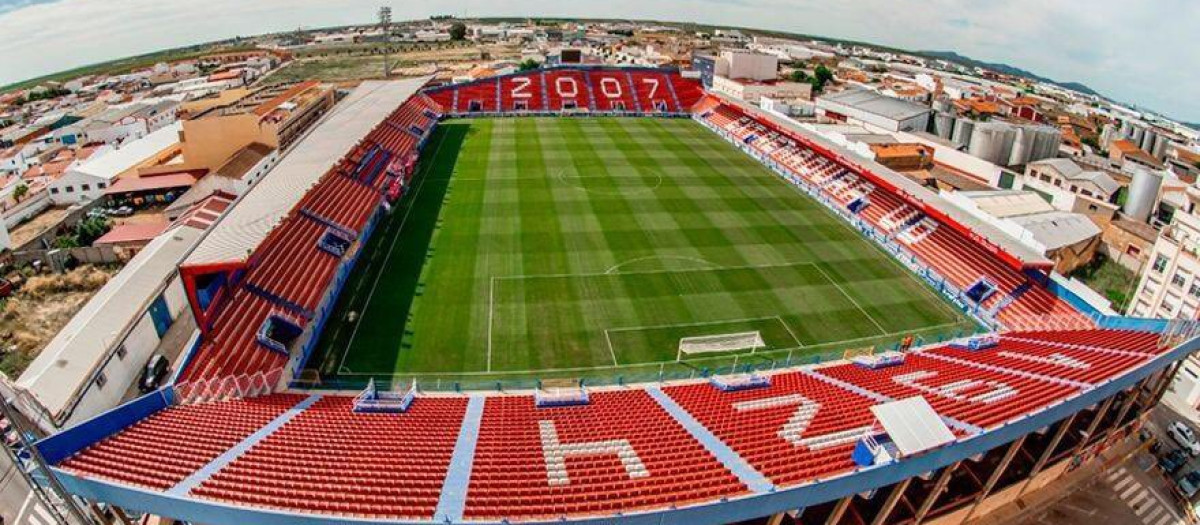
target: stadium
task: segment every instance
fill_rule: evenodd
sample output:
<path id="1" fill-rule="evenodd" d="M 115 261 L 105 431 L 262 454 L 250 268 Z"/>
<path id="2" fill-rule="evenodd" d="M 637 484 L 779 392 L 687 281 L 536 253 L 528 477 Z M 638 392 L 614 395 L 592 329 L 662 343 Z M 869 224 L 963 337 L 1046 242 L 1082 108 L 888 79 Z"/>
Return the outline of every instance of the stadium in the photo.
<path id="1" fill-rule="evenodd" d="M 346 145 L 333 167 L 292 179 L 268 178 L 247 194 L 179 268 L 200 333 L 168 386 L 39 442 L 35 449 L 71 494 L 125 509 L 199 523 L 692 523 L 959 523 L 1049 482 L 1140 426 L 1140 415 L 1163 395 L 1181 359 L 1196 349 L 1195 323 L 1104 316 L 1050 278 L 1051 262 L 883 165 L 863 161 L 784 118 L 704 90 L 696 78 L 669 68 L 553 67 L 446 86 L 366 83 L 339 105 L 353 110 L 321 125 L 339 131 Z M 286 213 L 272 219 L 255 204 L 285 205 Z"/>

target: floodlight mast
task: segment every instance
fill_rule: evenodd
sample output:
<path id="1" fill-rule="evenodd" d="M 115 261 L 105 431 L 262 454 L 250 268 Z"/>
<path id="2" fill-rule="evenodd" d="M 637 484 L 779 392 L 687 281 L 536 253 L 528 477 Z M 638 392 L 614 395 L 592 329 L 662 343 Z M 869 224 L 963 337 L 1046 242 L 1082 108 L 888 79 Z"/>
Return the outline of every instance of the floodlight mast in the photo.
<path id="1" fill-rule="evenodd" d="M 383 46 L 382 50 L 383 62 L 383 74 L 384 78 L 390 77 L 390 67 L 388 61 L 390 38 L 390 29 L 392 21 L 392 15 L 391 6 L 380 6 L 378 13 L 378 18 L 379 24 L 383 37 Z"/>

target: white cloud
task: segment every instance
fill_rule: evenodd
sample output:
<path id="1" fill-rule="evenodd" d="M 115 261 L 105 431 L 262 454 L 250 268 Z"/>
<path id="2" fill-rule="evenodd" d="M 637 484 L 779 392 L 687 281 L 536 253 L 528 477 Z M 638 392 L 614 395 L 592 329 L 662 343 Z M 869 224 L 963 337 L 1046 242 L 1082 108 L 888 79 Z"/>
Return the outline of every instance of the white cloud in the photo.
<path id="1" fill-rule="evenodd" d="M 526 0 L 409 0 L 392 4 L 395 19 L 422 18 L 433 14 L 630 17 L 748 26 L 858 40 L 912 49 L 953 50 L 977 59 L 1009 63 L 1055 79 L 1080 81 L 1106 94 L 1157 109 L 1185 119 L 1200 120 L 1200 75 L 1195 66 L 1196 27 L 1200 27 L 1200 3 L 1189 0 L 1157 0 L 1153 2 L 1036 0 L 857 0 L 852 2 L 805 0 L 660 0 L 562 1 L 551 4 Z M 361 23 L 371 20 L 379 4 L 350 0 L 208 0 L 200 3 L 165 0 L 64 0 L 42 4 L 31 0 L 0 0 L 0 84 L 108 59 L 221 38 L 306 27 Z"/>

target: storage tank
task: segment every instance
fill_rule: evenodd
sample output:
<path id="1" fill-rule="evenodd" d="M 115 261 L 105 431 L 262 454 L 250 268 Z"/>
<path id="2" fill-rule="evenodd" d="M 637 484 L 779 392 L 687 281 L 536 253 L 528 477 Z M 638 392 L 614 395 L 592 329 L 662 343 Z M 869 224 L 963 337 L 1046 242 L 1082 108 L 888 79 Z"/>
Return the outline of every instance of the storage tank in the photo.
<path id="1" fill-rule="evenodd" d="M 1152 152 L 1154 148 L 1154 144 L 1158 136 L 1159 136 L 1157 132 L 1153 130 L 1146 130 L 1143 134 L 1142 138 L 1138 145 L 1139 148 L 1148 152 Z"/>
<path id="2" fill-rule="evenodd" d="M 1033 134 L 1034 134 L 1030 156 L 1026 162 L 1033 162 L 1044 159 L 1056 157 L 1062 142 L 1062 134 L 1061 130 L 1052 126 L 1034 126 Z"/>
<path id="3" fill-rule="evenodd" d="M 964 118 L 957 118 L 955 123 L 951 138 L 951 141 L 961 147 L 967 146 L 970 142 L 974 129 L 976 123 L 970 119 Z"/>
<path id="4" fill-rule="evenodd" d="M 1017 134 L 1011 125 L 998 122 L 982 122 L 975 125 L 968 147 L 968 152 L 972 155 L 998 165 L 1008 165 L 1013 149 L 1013 143 Z"/>
<path id="5" fill-rule="evenodd" d="M 1165 159 L 1166 157 L 1168 147 L 1172 142 L 1171 138 L 1164 134 L 1158 134 L 1154 143 L 1152 149 L 1148 150 L 1156 159 L 1161 160 Z"/>
<path id="6" fill-rule="evenodd" d="M 1148 221 L 1154 211 L 1162 181 L 1162 174 L 1142 168 L 1136 168 L 1129 187 L 1129 192 L 1123 210 L 1126 215 L 1133 219 L 1144 223 Z"/>
<path id="7" fill-rule="evenodd" d="M 1014 166 L 1027 164 L 1030 160 L 1033 150 L 1036 137 L 1036 131 L 1032 128 L 1028 126 L 1016 126 L 1013 128 L 1014 136 L 1010 154 L 1003 165 L 1008 166 Z"/>
<path id="8" fill-rule="evenodd" d="M 935 135 L 944 139 L 950 139 L 953 133 L 955 121 L 955 117 L 951 114 L 942 112 L 937 112 L 934 117 L 933 122 L 934 127 L 933 131 Z"/>

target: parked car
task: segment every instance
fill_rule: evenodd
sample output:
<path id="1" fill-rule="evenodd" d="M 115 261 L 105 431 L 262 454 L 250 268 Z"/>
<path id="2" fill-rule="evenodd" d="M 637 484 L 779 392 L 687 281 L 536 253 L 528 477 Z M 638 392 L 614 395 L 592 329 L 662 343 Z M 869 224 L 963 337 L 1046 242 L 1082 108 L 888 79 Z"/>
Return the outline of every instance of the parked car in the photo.
<path id="1" fill-rule="evenodd" d="M 1182 449 L 1175 449 L 1158 459 L 1158 465 L 1167 475 L 1172 475 L 1187 463 L 1189 454 Z"/>
<path id="2" fill-rule="evenodd" d="M 110 210 L 109 213 L 111 216 L 120 217 L 126 217 L 130 216 L 134 214 L 134 209 L 129 206 L 123 206 Z"/>
<path id="3" fill-rule="evenodd" d="M 1187 450 L 1194 456 L 1200 456 L 1200 442 L 1197 441 L 1195 434 L 1191 428 L 1181 421 L 1175 421 L 1168 425 L 1167 433 L 1174 440 Z"/>
<path id="4" fill-rule="evenodd" d="M 1192 471 L 1180 477 L 1177 481 L 1178 488 L 1188 499 L 1192 498 L 1200 489 L 1200 471 Z"/>
<path id="5" fill-rule="evenodd" d="M 139 383 L 139 392 L 146 393 L 155 390 L 160 386 L 169 369 L 169 363 L 166 357 L 160 354 L 154 354 L 147 362 L 141 376 Z"/>

